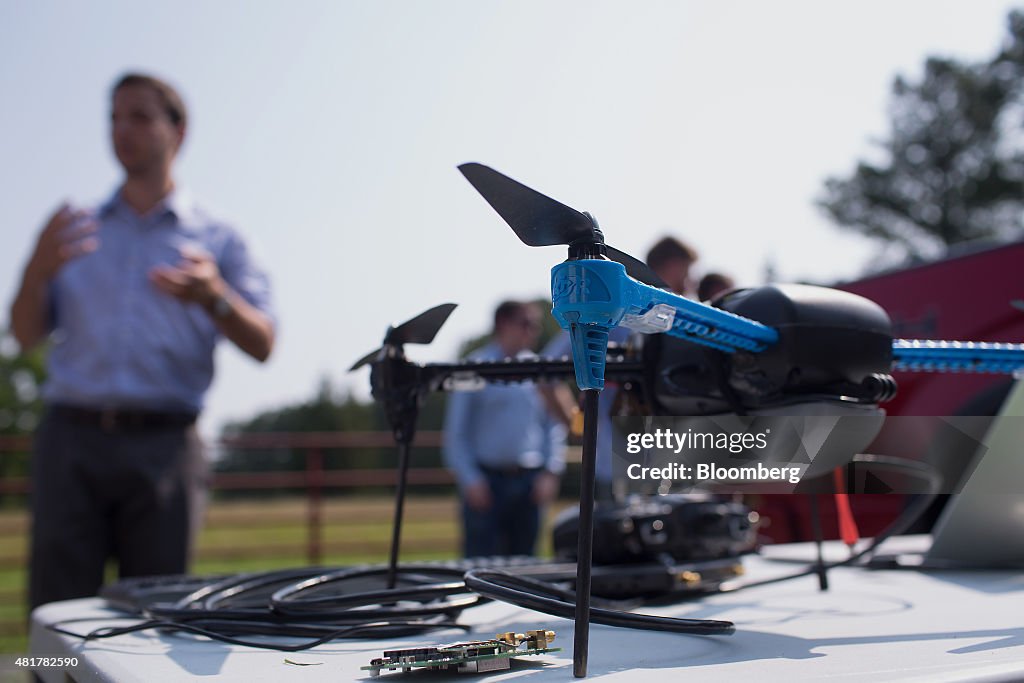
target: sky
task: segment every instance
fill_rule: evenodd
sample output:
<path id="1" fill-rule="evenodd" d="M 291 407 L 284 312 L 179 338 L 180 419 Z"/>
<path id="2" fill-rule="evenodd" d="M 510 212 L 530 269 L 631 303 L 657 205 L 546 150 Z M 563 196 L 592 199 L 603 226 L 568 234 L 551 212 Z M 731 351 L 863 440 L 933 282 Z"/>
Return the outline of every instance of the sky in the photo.
<path id="1" fill-rule="evenodd" d="M 109 88 L 124 71 L 141 70 L 165 77 L 184 93 L 192 121 L 175 177 L 212 212 L 240 229 L 272 276 L 279 332 L 274 356 L 262 366 L 223 343 L 201 428 L 212 436 L 227 421 L 312 397 L 325 377 L 339 390 L 369 396 L 368 371 L 347 374 L 346 367 L 379 344 L 387 327 L 442 302 L 460 304 L 432 346 L 406 349 L 415 361 L 451 360 L 460 342 L 485 331 L 500 299 L 548 296 L 549 268 L 566 257 L 562 247 L 526 248 L 455 169 L 463 161 L 483 162 L 599 220 L 608 243 L 641 258 L 661 235 L 679 235 L 699 249 L 698 273 L 716 270 L 731 274 L 741 286 L 760 284 L 770 263 L 778 279 L 829 282 L 853 278 L 879 256 L 880 245 L 839 229 L 814 205 L 827 177 L 849 173 L 859 158 L 877 158 L 877 142 L 887 136 L 887 95 L 894 76 L 918 77 L 927 55 L 979 60 L 992 56 L 1005 35 L 1005 16 L 1013 4 L 1001 1 L 874 0 L 682 1 L 519 0 L 199 2 L 3 0 L 0 4 L 0 190 L 0 299 L 6 311 L 44 218 L 63 200 L 89 207 L 109 196 L 121 179 L 109 146 Z"/>

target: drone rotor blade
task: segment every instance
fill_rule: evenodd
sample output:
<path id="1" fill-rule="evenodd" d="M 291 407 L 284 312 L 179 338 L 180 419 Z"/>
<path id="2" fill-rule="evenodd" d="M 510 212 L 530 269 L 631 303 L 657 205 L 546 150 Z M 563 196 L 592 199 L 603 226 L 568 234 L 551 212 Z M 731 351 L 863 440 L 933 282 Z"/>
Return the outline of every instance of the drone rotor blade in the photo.
<path id="1" fill-rule="evenodd" d="M 530 246 L 567 245 L 578 239 L 590 237 L 593 233 L 593 223 L 589 217 L 506 176 L 487 166 L 475 162 L 463 164 L 458 167 L 464 176 L 514 231 L 521 241 Z"/>
<path id="2" fill-rule="evenodd" d="M 378 356 L 382 348 L 378 348 L 364 356 L 351 366 L 348 371 L 351 372 L 356 370 L 370 363 Z"/>
<path id="3" fill-rule="evenodd" d="M 670 290 L 670 287 L 645 263 L 626 253 L 609 246 L 606 246 L 608 258 L 621 264 L 625 267 L 627 274 L 634 279 L 649 285 L 666 290 Z"/>
<path id="4" fill-rule="evenodd" d="M 420 314 L 396 327 L 390 328 L 385 337 L 384 345 L 423 344 L 430 344 L 458 304 L 446 303 L 434 307 Z M 348 371 L 351 372 L 373 362 L 384 347 L 380 347 L 360 358 Z"/>
<path id="5" fill-rule="evenodd" d="M 420 314 L 396 327 L 389 336 L 389 341 L 401 344 L 407 343 L 424 344 L 431 343 L 440 329 L 457 306 L 454 302 L 439 305 Z"/>

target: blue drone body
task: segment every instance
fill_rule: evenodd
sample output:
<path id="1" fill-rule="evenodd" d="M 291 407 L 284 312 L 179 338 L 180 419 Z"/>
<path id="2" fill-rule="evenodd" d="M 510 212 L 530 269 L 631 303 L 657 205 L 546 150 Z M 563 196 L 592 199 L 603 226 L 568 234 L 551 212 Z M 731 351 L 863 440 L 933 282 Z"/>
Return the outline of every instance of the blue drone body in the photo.
<path id="1" fill-rule="evenodd" d="M 570 333 L 578 387 L 582 390 L 603 389 L 608 332 L 620 325 L 642 332 L 661 332 L 726 352 L 763 350 L 778 340 L 776 331 L 762 324 L 637 281 L 628 275 L 624 266 L 613 261 L 586 259 L 560 263 L 552 269 L 552 313 L 562 328 Z"/>
<path id="2" fill-rule="evenodd" d="M 779 341 L 779 332 L 763 323 L 647 285 L 630 277 L 622 264 L 607 260 L 581 259 L 563 262 L 552 268 L 551 285 L 554 318 L 570 333 L 577 383 L 581 390 L 599 390 L 603 388 L 608 335 L 611 329 L 622 325 L 640 332 L 660 332 L 727 353 L 764 351 Z M 1024 344 L 897 339 L 892 342 L 893 369 L 906 371 L 1014 373 L 1024 370 Z"/>

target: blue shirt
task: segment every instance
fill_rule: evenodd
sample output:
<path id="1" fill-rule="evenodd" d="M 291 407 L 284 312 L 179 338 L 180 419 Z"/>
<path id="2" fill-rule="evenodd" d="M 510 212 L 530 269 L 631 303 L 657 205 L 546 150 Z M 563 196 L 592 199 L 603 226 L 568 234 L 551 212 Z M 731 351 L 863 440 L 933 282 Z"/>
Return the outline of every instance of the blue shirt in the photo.
<path id="1" fill-rule="evenodd" d="M 181 191 L 175 191 L 143 217 L 122 201 L 119 192 L 95 211 L 99 249 L 69 261 L 58 273 L 50 287 L 53 345 L 48 358 L 48 378 L 42 393 L 47 402 L 97 407 L 200 411 L 214 372 L 213 352 L 220 335 L 208 313 L 197 304 L 182 302 L 156 288 L 149 280 L 149 271 L 158 264 L 177 266 L 182 259 L 179 251 L 185 244 L 212 254 L 223 278 L 235 292 L 270 316 L 269 283 L 266 274 L 254 265 L 243 241 L 232 228 L 206 215 Z"/>
<path id="2" fill-rule="evenodd" d="M 612 412 L 619 392 L 618 383 L 606 381 L 604 388 L 599 395 L 598 422 L 595 470 L 595 479 L 599 482 L 611 482 L 613 478 L 613 433 Z M 542 352 L 543 356 L 553 358 L 572 357 L 571 340 L 568 332 L 564 331 L 548 344 Z M 628 327 L 619 326 L 609 331 L 609 342 L 623 344 L 628 341 L 631 331 Z"/>
<path id="3" fill-rule="evenodd" d="M 504 384 L 490 383 L 478 391 L 456 391 L 448 396 L 444 430 L 444 455 L 446 464 L 453 472 L 461 489 L 483 480 L 480 466 L 500 468 L 513 467 L 544 468 L 559 475 L 564 469 L 565 429 L 549 415 L 542 398 L 532 382 Z M 506 355 L 493 343 L 469 357 L 473 360 L 502 360 Z"/>

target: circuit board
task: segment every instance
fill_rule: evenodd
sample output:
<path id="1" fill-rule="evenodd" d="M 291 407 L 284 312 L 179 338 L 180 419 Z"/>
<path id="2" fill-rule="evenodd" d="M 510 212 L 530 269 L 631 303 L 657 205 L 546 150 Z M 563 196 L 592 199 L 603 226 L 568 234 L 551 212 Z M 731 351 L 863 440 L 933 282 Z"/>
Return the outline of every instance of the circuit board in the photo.
<path id="1" fill-rule="evenodd" d="M 378 677 L 383 670 L 408 672 L 415 668 L 427 668 L 439 670 L 455 670 L 461 673 L 482 673 L 510 669 L 512 657 L 535 655 L 560 651 L 558 647 L 547 647 L 555 637 L 554 631 L 539 629 L 520 634 L 510 632 L 498 634 L 494 639 L 462 642 L 435 646 L 392 650 L 384 651 L 382 657 L 371 660 L 370 664 L 360 668 L 368 671 L 371 677 Z"/>

